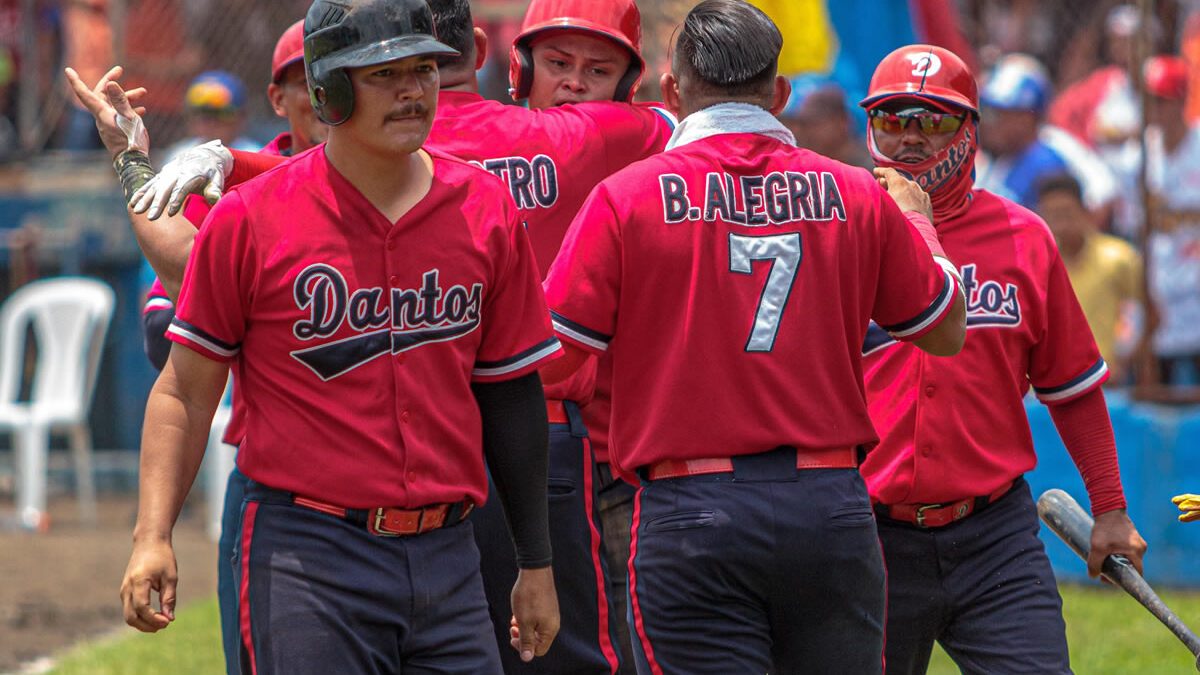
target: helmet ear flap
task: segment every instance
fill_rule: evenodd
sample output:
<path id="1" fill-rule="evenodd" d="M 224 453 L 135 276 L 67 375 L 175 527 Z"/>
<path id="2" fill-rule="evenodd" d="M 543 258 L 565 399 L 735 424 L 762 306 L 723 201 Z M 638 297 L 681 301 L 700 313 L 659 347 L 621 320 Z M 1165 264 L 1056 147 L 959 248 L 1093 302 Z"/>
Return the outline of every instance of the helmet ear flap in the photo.
<path id="1" fill-rule="evenodd" d="M 509 93 L 514 101 L 520 101 L 528 98 L 532 86 L 533 74 L 533 64 L 532 53 L 527 43 L 515 41 L 510 51 Z"/>
<path id="2" fill-rule="evenodd" d="M 354 107 L 353 87 L 345 70 L 338 68 L 328 73 L 319 79 L 313 77 L 310 89 L 310 100 L 319 119 L 328 125 L 336 126 L 346 121 L 350 116 Z"/>
<path id="3" fill-rule="evenodd" d="M 614 93 L 613 100 L 617 101 L 630 102 L 632 101 L 643 74 L 642 70 L 635 55 L 627 71 L 618 84 Z"/>

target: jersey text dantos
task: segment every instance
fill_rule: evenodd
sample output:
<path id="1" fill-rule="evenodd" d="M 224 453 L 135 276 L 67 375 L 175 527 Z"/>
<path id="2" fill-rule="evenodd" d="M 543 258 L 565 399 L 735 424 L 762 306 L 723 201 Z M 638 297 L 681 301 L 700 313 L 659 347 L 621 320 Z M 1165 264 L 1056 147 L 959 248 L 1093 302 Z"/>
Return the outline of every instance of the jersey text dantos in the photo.
<path id="1" fill-rule="evenodd" d="M 489 174 L 433 151 L 434 178 L 429 193 L 396 223 L 389 221 L 329 164 L 320 146 L 230 191 L 214 209 L 197 238 L 170 338 L 214 359 L 232 359 L 236 380 L 246 403 L 246 433 L 238 455 L 239 466 L 252 480 L 352 507 L 379 505 L 415 506 L 471 498 L 480 503 L 486 494 L 478 408 L 469 388 L 470 382 L 509 379 L 532 371 L 557 351 L 528 241 L 505 188 Z M 424 251 L 416 260 L 408 252 Z"/>
<path id="2" fill-rule="evenodd" d="M 961 352 L 953 358 L 932 357 L 908 345 L 897 344 L 874 325 L 864 345 L 870 411 L 882 441 L 861 466 L 873 499 L 887 503 L 937 504 L 990 493 L 1035 466 L 1036 456 L 1022 398 L 1031 386 L 1038 398 L 1049 405 L 1069 400 L 1098 387 L 1108 375 L 1049 229 L 1033 212 L 984 190 L 975 190 L 971 207 L 964 213 L 936 224 L 947 255 L 960 267 L 967 301 L 967 337 Z"/>

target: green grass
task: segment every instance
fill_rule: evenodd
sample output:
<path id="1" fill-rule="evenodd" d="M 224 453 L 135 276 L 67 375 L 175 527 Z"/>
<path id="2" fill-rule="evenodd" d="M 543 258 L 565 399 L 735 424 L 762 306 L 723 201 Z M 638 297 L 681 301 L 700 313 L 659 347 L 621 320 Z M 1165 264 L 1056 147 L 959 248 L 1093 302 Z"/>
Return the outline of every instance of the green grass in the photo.
<path id="1" fill-rule="evenodd" d="M 1072 668 L 1078 675 L 1134 674 L 1143 675 L 1167 675 L 1197 672 L 1191 654 L 1175 636 L 1135 600 L 1119 589 L 1103 586 L 1097 583 L 1084 586 L 1061 586 Z M 1159 596 L 1193 629 L 1200 629 L 1200 594 L 1162 591 Z M 960 672 L 940 649 L 936 648 L 928 673 L 932 675 L 951 675 Z"/>
<path id="2" fill-rule="evenodd" d="M 156 634 L 139 633 L 130 628 L 119 633 L 119 638 L 79 645 L 62 656 L 51 673 L 58 675 L 222 675 L 225 671 L 222 652 L 217 601 L 215 595 L 209 599 L 177 609 L 176 619 L 168 628 Z"/>
<path id="3" fill-rule="evenodd" d="M 1122 591 L 1096 585 L 1062 587 L 1073 670 L 1079 675 L 1134 674 L 1168 675 L 1196 672 L 1192 658 L 1186 649 L 1162 624 Z M 57 675 L 205 675 L 224 673 L 216 599 L 212 599 L 179 609 L 176 622 L 160 634 L 150 635 L 128 632 L 115 639 L 80 645 L 62 657 L 52 673 Z M 1186 623 L 1200 629 L 1200 593 L 1162 592 L 1161 596 Z M 949 675 L 959 672 L 945 654 L 936 649 L 929 671 L 930 675 Z"/>

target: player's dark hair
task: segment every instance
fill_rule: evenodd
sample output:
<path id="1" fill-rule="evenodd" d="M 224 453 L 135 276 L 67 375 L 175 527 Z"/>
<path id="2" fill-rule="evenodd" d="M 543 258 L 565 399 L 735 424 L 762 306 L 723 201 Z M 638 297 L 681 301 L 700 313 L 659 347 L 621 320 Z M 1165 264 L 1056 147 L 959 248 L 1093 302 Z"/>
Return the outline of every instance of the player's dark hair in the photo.
<path id="1" fill-rule="evenodd" d="M 1078 180 L 1069 174 L 1065 173 L 1057 173 L 1048 176 L 1038 181 L 1036 188 L 1037 197 L 1040 201 L 1045 195 L 1055 192 L 1064 192 L 1069 194 L 1082 204 L 1083 200 L 1082 188 Z"/>
<path id="2" fill-rule="evenodd" d="M 459 51 L 459 56 L 438 56 L 438 64 L 441 69 L 451 68 L 469 63 L 473 67 L 475 55 L 473 24 L 469 0 L 427 0 L 432 13 L 439 41 Z"/>
<path id="3" fill-rule="evenodd" d="M 674 52 L 676 68 L 684 67 L 700 81 L 730 96 L 758 95 L 769 91 L 773 84 L 783 39 L 779 29 L 767 15 L 744 0 L 706 0 L 690 10 L 679 31 Z"/>

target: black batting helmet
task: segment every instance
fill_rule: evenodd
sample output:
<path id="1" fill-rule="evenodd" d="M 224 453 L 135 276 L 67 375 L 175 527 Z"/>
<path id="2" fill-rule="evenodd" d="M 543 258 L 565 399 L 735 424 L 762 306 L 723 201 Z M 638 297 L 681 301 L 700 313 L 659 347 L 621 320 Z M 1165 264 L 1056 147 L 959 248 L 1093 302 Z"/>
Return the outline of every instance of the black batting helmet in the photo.
<path id="1" fill-rule="evenodd" d="M 304 62 L 312 105 L 323 122 L 332 125 L 340 124 L 350 117 L 354 106 L 353 89 L 345 68 L 374 65 L 417 55 L 458 55 L 458 51 L 438 41 L 431 12 L 425 0 L 316 0 L 310 7 L 304 22 Z"/>

